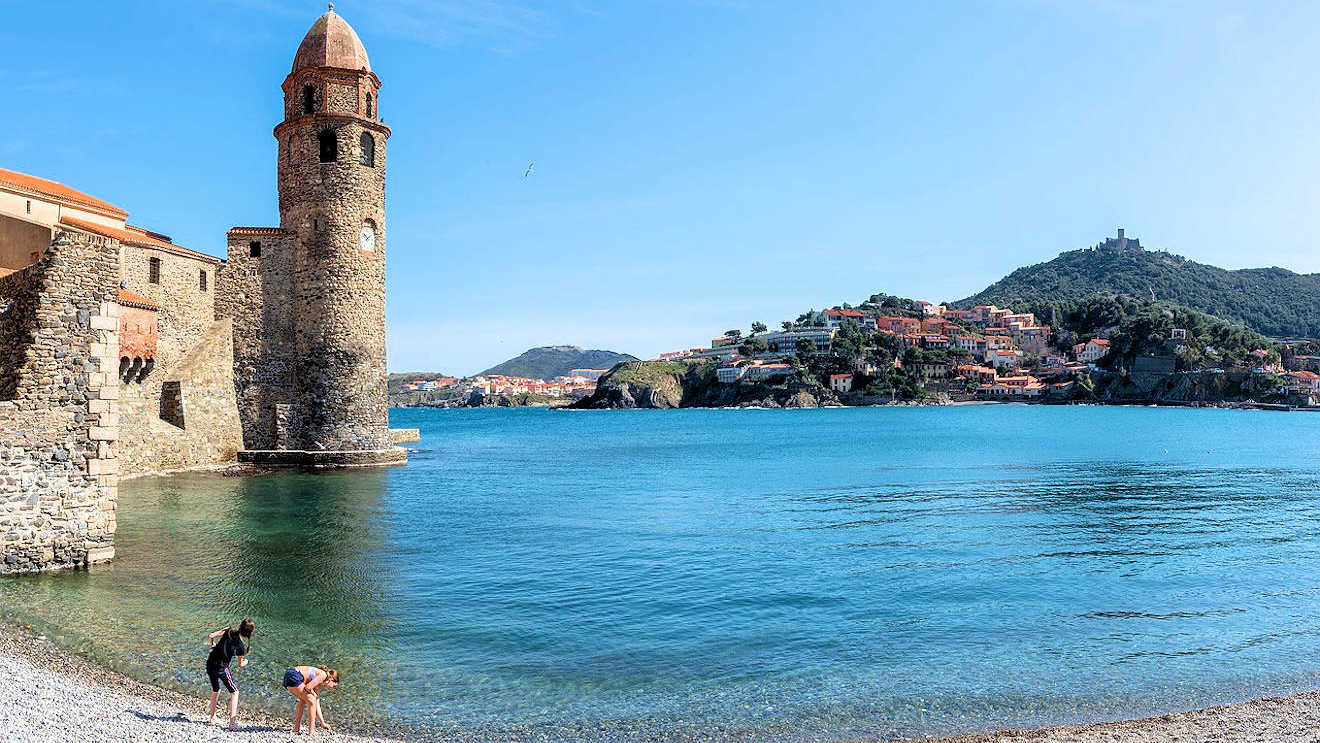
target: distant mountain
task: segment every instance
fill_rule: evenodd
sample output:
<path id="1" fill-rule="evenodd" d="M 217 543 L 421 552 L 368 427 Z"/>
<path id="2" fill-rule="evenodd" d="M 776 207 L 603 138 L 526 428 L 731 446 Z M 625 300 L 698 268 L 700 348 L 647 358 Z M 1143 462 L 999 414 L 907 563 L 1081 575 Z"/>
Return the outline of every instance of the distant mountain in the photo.
<path id="1" fill-rule="evenodd" d="M 573 369 L 609 369 L 619 362 L 639 360 L 635 356 L 604 350 L 587 350 L 574 346 L 548 346 L 529 349 L 520 355 L 481 372 L 481 375 L 497 374 L 501 375 L 545 379 L 568 374 Z"/>
<path id="2" fill-rule="evenodd" d="M 1048 317 L 1047 309 L 1054 303 L 1074 302 L 1095 294 L 1119 294 L 1147 300 L 1170 302 L 1244 325 L 1267 336 L 1320 337 L 1320 274 L 1299 274 L 1278 267 L 1230 270 L 1199 263 L 1166 252 L 1112 247 L 1113 239 L 1096 248 L 1065 252 L 1049 262 L 1019 268 L 981 292 L 951 304 L 954 308 L 966 308 L 980 304 L 993 304 L 1036 312 Z"/>

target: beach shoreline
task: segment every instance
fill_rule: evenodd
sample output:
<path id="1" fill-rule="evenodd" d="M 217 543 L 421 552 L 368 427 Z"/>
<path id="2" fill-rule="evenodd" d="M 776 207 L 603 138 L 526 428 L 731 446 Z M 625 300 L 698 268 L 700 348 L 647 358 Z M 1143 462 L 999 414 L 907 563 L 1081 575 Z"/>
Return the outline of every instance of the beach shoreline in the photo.
<path id="1" fill-rule="evenodd" d="M 236 731 L 208 725 L 206 713 L 207 694 L 189 695 L 141 682 L 62 647 L 26 626 L 9 623 L 0 635 L 0 737 L 9 743 L 81 741 L 164 741 L 188 743 L 223 740 L 244 743 L 270 743 L 293 740 L 291 716 L 277 718 L 242 703 Z M 313 739 L 333 743 L 393 743 L 402 739 L 345 732 L 331 711 L 326 714 L 337 732 L 330 734 L 319 731 Z M 219 695 L 217 721 L 227 723 L 227 694 Z"/>
<path id="2" fill-rule="evenodd" d="M 0 731 L 6 741 L 181 741 L 185 743 L 220 740 L 259 743 L 293 740 L 289 721 L 243 707 L 237 732 L 207 726 L 203 695 L 192 696 L 141 682 L 63 648 L 24 626 L 9 624 L 9 631 L 0 636 L 0 673 L 6 680 L 0 687 Z M 1031 730 L 1008 730 L 937 738 L 899 739 L 911 743 L 1151 743 L 1170 741 L 1241 743 L 1272 743 L 1276 741 L 1320 742 L 1320 690 L 1145 718 Z M 314 739 L 342 743 L 393 743 L 414 737 L 382 737 L 369 731 L 339 732 L 319 735 Z"/>

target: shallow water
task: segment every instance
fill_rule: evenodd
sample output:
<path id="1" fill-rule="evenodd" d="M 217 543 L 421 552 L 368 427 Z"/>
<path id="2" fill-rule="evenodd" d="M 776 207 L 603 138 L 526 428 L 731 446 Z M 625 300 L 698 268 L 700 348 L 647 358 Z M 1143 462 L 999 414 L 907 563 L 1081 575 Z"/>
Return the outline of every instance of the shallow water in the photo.
<path id="1" fill-rule="evenodd" d="M 944 733 L 1144 715 L 1320 686 L 1320 415 L 1150 408 L 989 406 L 774 411 L 395 410 L 393 425 L 421 428 L 423 438 L 404 469 L 233 477 L 206 474 L 129 481 L 121 489 L 117 560 L 92 571 L 0 581 L 3 611 L 136 676 L 203 694 L 206 633 L 249 615 L 259 623 L 251 665 L 237 673 L 248 703 L 284 708 L 279 676 L 291 663 L 323 663 L 343 669 L 347 683 L 326 701 L 330 717 L 405 724 L 415 730 L 494 740 L 782 739 L 833 740 Z"/>

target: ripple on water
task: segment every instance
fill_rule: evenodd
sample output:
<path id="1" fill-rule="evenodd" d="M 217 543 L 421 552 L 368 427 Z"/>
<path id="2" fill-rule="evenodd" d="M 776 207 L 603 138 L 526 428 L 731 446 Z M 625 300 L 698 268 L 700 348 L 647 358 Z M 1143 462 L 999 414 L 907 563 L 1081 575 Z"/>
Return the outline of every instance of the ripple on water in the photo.
<path id="1" fill-rule="evenodd" d="M 328 702 L 338 716 L 398 722 L 477 740 L 843 740 L 1065 723 L 1169 711 L 1312 687 L 1320 641 L 1320 475 L 1315 416 L 1247 415 L 1227 410 L 1014 407 L 738 412 L 720 410 L 567 414 L 540 410 L 394 411 L 394 424 L 423 430 L 408 467 L 373 472 L 293 473 L 241 478 L 200 475 L 129 481 L 121 488 L 119 558 L 107 568 L 2 582 L 3 611 L 143 678 L 201 693 L 204 634 L 246 615 L 259 622 L 252 664 L 238 672 L 254 703 L 283 706 L 278 675 L 292 663 L 321 662 L 343 669 L 347 682 Z"/>

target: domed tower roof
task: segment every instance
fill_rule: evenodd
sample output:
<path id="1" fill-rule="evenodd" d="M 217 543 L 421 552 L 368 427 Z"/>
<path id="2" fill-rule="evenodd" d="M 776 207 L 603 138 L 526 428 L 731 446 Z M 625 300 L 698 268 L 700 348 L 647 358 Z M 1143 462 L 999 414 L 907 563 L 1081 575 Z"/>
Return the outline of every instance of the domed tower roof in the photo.
<path id="1" fill-rule="evenodd" d="M 366 50 L 356 33 L 342 17 L 335 13 L 331 2 L 328 11 L 314 22 L 299 46 L 292 67 L 292 73 L 304 68 L 325 66 L 370 71 L 370 65 Z"/>

